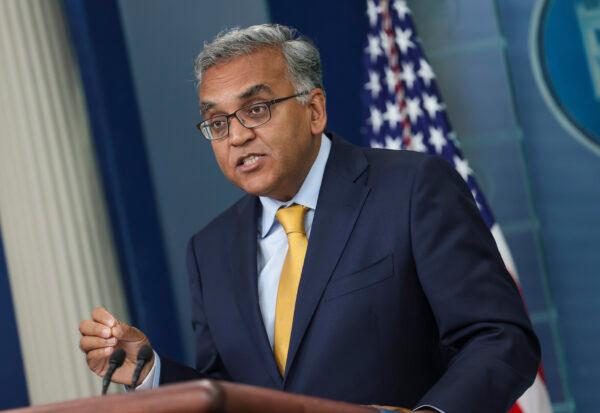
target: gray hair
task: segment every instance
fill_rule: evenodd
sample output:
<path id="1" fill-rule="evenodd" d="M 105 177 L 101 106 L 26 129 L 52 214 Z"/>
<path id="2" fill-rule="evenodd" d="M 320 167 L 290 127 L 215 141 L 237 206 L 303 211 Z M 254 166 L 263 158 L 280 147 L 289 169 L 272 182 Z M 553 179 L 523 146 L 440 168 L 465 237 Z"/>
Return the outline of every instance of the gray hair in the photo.
<path id="1" fill-rule="evenodd" d="M 316 88 L 323 89 L 320 57 L 319 52 L 311 40 L 300 34 L 296 29 L 286 26 L 274 24 L 261 24 L 242 29 L 238 27 L 220 32 L 211 42 L 205 42 L 203 50 L 195 60 L 194 72 L 199 86 L 206 71 L 211 67 L 224 61 L 252 53 L 263 48 L 279 48 L 286 60 L 289 77 L 297 93 Z M 307 96 L 301 96 L 297 99 L 304 103 L 307 101 Z"/>

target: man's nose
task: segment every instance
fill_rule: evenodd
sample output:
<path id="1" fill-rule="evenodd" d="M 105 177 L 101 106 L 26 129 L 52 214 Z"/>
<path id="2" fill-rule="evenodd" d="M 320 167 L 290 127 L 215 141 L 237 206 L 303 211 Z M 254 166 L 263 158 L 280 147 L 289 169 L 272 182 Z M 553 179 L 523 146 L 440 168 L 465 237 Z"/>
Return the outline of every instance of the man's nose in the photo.
<path id="1" fill-rule="evenodd" d="M 229 130 L 229 136 L 230 144 L 234 146 L 242 146 L 248 141 L 254 138 L 255 134 L 253 129 L 249 129 L 242 125 L 240 121 L 235 116 L 230 119 Z"/>

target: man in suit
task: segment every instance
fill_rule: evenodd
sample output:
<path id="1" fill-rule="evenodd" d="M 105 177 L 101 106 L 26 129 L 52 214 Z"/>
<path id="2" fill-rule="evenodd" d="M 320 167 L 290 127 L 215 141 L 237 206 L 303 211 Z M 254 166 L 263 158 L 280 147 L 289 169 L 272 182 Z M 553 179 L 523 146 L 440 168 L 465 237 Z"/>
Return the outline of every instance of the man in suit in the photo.
<path id="1" fill-rule="evenodd" d="M 142 373 L 143 387 L 200 377 L 210 377 L 357 403 L 415 407 L 419 411 L 464 412 L 505 412 L 533 380 L 539 361 L 539 347 L 516 288 L 464 182 L 444 160 L 418 153 L 358 148 L 325 131 L 327 118 L 318 51 L 310 42 L 285 26 L 263 25 L 223 33 L 205 47 L 196 62 L 201 112 L 205 120 L 197 126 L 209 141 L 224 175 L 248 194 L 191 238 L 187 253 L 197 350 L 195 370 L 156 355 Z M 149 341 L 142 332 L 115 319 L 106 309 L 98 308 L 80 325 L 82 349 L 93 372 L 104 375 L 108 357 L 116 346 L 127 350 L 126 366 L 118 370 L 112 381 L 128 383 L 138 349 Z"/>

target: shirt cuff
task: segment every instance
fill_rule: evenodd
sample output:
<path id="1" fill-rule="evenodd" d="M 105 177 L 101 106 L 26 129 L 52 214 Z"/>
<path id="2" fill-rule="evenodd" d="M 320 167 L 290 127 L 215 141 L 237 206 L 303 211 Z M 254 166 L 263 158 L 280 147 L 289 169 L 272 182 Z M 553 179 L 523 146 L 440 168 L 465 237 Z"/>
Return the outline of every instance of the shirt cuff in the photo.
<path id="1" fill-rule="evenodd" d="M 144 380 L 135 388 L 136 391 L 139 390 L 153 389 L 159 387 L 160 373 L 161 369 L 161 365 L 160 358 L 154 350 L 154 365 L 148 373 Z M 131 387 L 126 385 L 124 389 L 128 392 L 133 391 Z"/>
<path id="2" fill-rule="evenodd" d="M 413 410 L 413 412 L 417 412 L 421 409 L 426 408 L 432 409 L 440 413 L 445 413 L 444 411 L 440 409 L 435 407 L 436 406 L 426 405 L 421 405 Z"/>

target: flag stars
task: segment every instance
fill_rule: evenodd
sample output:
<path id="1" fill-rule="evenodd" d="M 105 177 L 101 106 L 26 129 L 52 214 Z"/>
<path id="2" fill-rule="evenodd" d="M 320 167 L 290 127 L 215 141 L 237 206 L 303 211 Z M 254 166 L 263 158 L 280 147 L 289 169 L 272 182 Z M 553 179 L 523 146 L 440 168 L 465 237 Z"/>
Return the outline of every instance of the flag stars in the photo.
<path id="1" fill-rule="evenodd" d="M 402 64 L 402 71 L 400 75 L 400 79 L 401 78 L 408 89 L 412 89 L 415 81 L 416 81 L 416 76 L 414 70 L 413 64 L 411 62 L 407 62 L 407 63 Z"/>
<path id="2" fill-rule="evenodd" d="M 425 153 L 426 151 L 427 153 L 427 148 L 423 142 L 423 134 L 419 132 L 419 133 L 414 134 L 411 139 L 410 148 L 412 150 Z"/>
<path id="3" fill-rule="evenodd" d="M 369 90 L 371 93 L 371 97 L 373 98 L 377 98 L 382 89 L 380 81 L 380 78 L 378 73 L 374 71 L 369 71 L 369 80 L 365 85 L 365 89 Z"/>
<path id="4" fill-rule="evenodd" d="M 465 182 L 468 182 L 469 174 L 470 176 L 473 172 L 469 165 L 467 160 L 461 158 L 454 154 L 453 159 L 453 160 L 455 167 L 457 171 L 461 176 Z"/>
<path id="5" fill-rule="evenodd" d="M 393 4 L 393 7 L 397 13 L 401 21 L 402 20 L 403 20 L 407 14 L 410 14 L 410 10 L 407 5 L 406 1 L 402 0 L 395 0 Z"/>
<path id="6" fill-rule="evenodd" d="M 414 125 L 417 121 L 419 117 L 423 115 L 423 112 L 420 106 L 420 99 L 417 97 L 413 98 L 406 98 L 406 111 L 410 119 L 410 122 Z"/>
<path id="7" fill-rule="evenodd" d="M 396 128 L 398 124 L 402 121 L 402 117 L 401 112 L 398 105 L 393 101 L 386 101 L 386 110 L 383 115 L 383 119 L 387 121 L 391 128 Z"/>
<path id="8" fill-rule="evenodd" d="M 376 148 L 383 149 L 384 147 L 384 145 L 380 142 L 375 140 L 371 140 L 370 143 L 371 148 Z"/>
<path id="9" fill-rule="evenodd" d="M 384 121 L 382 114 L 375 106 L 370 106 L 370 117 L 368 120 L 368 122 L 372 127 L 374 133 L 377 134 L 379 133 Z"/>
<path id="10" fill-rule="evenodd" d="M 382 30 L 379 35 L 381 48 L 383 49 L 384 53 L 390 53 L 391 47 L 393 43 L 393 38 L 388 33 L 383 30 Z"/>
<path id="11" fill-rule="evenodd" d="M 425 60 L 421 58 L 419 64 L 420 67 L 418 72 L 417 73 L 421 78 L 427 87 L 429 87 L 430 86 L 431 80 L 435 78 L 435 75 L 431 67 Z"/>
<path id="12" fill-rule="evenodd" d="M 381 8 L 377 6 L 373 0 L 368 0 L 367 3 L 367 14 L 371 28 L 377 24 L 378 17 L 379 12 L 380 14 Z"/>
<path id="13" fill-rule="evenodd" d="M 414 48 L 415 44 L 411 41 L 412 31 L 409 29 L 403 30 L 400 28 L 396 28 L 395 32 L 396 34 L 395 40 L 402 53 L 406 54 L 409 48 Z"/>
<path id="14" fill-rule="evenodd" d="M 401 150 L 402 148 L 402 139 L 399 137 L 393 138 L 390 136 L 386 136 L 385 139 L 385 148 L 388 149 L 397 150 Z"/>
<path id="15" fill-rule="evenodd" d="M 375 62 L 376 61 L 378 57 L 382 55 L 382 51 L 380 47 L 379 40 L 377 36 L 368 34 L 368 45 L 365 49 L 365 52 L 370 55 L 371 62 Z"/>
<path id="16" fill-rule="evenodd" d="M 385 81 L 387 85 L 390 94 L 394 94 L 396 90 L 396 87 L 400 77 L 397 73 L 388 66 L 388 67 L 385 68 Z"/>
<path id="17" fill-rule="evenodd" d="M 427 93 L 423 93 L 423 105 L 428 114 L 430 119 L 434 120 L 437 112 L 445 109 L 445 106 L 439 102 L 437 96 L 433 95 L 428 95 Z"/>
<path id="18" fill-rule="evenodd" d="M 438 155 L 442 153 L 443 147 L 446 145 L 447 141 L 444 136 L 443 131 L 439 128 L 429 127 L 430 141 L 431 145 L 435 148 L 435 150 Z"/>

